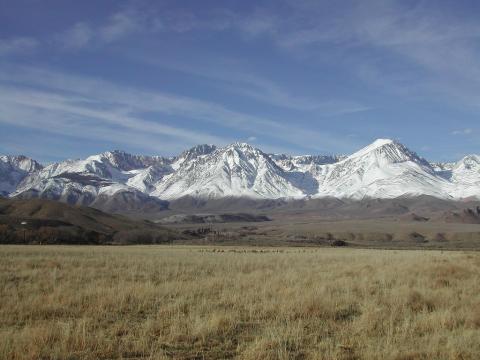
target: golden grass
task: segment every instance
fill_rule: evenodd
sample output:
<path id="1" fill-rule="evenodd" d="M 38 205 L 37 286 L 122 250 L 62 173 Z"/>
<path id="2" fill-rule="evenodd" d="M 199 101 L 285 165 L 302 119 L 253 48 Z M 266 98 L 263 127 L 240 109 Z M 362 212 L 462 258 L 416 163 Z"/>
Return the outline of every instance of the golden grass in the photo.
<path id="1" fill-rule="evenodd" d="M 166 359 L 171 358 L 220 359 L 229 358 L 252 359 L 480 359 L 480 257 L 479 253 L 332 249 L 246 249 L 151 246 L 146 247 L 38 247 L 2 246 L 0 252 L 0 359 Z"/>

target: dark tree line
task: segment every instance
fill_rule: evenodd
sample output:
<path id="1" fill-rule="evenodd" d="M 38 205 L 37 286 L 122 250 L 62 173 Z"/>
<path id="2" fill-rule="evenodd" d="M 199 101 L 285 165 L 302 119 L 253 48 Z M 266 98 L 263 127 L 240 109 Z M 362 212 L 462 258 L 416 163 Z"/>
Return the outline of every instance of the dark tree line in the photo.
<path id="1" fill-rule="evenodd" d="M 136 229 L 113 232 L 109 234 L 102 233 L 77 227 L 61 227 L 41 226 L 37 228 L 20 228 L 5 224 L 0 224 L 0 244 L 97 244 L 158 244 L 172 242 L 175 238 L 174 233 L 152 230 Z"/>

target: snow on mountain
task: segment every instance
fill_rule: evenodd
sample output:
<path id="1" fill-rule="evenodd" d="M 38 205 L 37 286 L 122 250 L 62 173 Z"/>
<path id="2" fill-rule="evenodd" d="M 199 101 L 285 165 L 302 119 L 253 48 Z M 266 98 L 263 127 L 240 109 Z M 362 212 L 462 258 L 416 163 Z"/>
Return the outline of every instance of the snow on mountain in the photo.
<path id="1" fill-rule="evenodd" d="M 149 193 L 152 189 L 152 184 L 173 171 L 170 165 L 173 159 L 154 156 L 141 156 L 133 155 L 120 151 L 112 151 L 89 157 L 83 160 L 68 160 L 50 165 L 25 177 L 10 196 L 25 197 L 40 197 L 63 201 L 72 204 L 91 205 L 100 195 L 112 196 L 118 192 L 138 193 Z M 135 198 L 144 198 L 139 195 Z"/>
<path id="2" fill-rule="evenodd" d="M 165 181 L 161 181 L 152 195 L 165 199 L 173 199 L 188 196 L 207 198 L 232 197 L 239 197 L 244 196 L 258 198 L 298 197 L 303 195 L 302 191 L 294 186 L 288 179 L 285 172 L 275 164 L 267 154 L 245 143 L 236 143 L 214 151 L 204 156 L 196 158 L 192 161 L 182 163 L 175 173 L 166 177 Z"/>
<path id="3" fill-rule="evenodd" d="M 281 168 L 287 173 L 287 178 L 307 196 L 318 194 L 319 188 L 319 183 L 322 182 L 328 172 L 331 168 L 329 165 L 337 163 L 346 158 L 345 156 L 329 155 L 309 155 L 291 156 L 283 154 L 269 154 L 270 158 Z"/>
<path id="4" fill-rule="evenodd" d="M 473 197 L 480 198 L 480 155 L 468 155 L 456 163 L 451 170 L 451 180 L 455 185 L 455 189 L 453 196 L 457 198 L 466 198 Z"/>
<path id="5" fill-rule="evenodd" d="M 12 194 L 14 197 L 26 199 L 33 198 L 41 198 L 59 201 L 71 204 L 88 206 L 92 206 L 106 211 L 115 212 L 119 211 L 148 210 L 158 211 L 166 208 L 167 206 L 165 202 L 153 197 L 129 186 L 123 184 L 110 182 L 100 178 L 83 174 L 68 173 L 58 177 L 44 179 L 27 189 Z"/>
<path id="6" fill-rule="evenodd" d="M 270 158 L 281 168 L 286 171 L 306 171 L 310 169 L 316 165 L 321 165 L 332 164 L 344 159 L 344 156 L 328 155 L 309 155 L 291 156 L 283 154 L 269 154 Z"/>
<path id="7" fill-rule="evenodd" d="M 62 177 L 65 174 L 87 174 L 90 176 L 95 176 L 101 179 L 108 179 L 114 182 L 124 183 L 132 177 L 138 175 L 138 170 L 153 167 L 164 170 L 164 172 L 169 172 L 174 171 L 169 168 L 171 159 L 159 157 L 142 156 L 138 156 L 119 151 L 113 151 L 91 156 L 83 160 L 68 160 L 47 166 L 40 171 L 25 179 L 20 185 L 20 189 L 27 187 L 41 179 Z"/>
<path id="8" fill-rule="evenodd" d="M 14 191 L 22 180 L 30 174 L 41 169 L 42 167 L 38 162 L 22 155 L 18 156 L 0 156 L 0 195 L 6 195 Z"/>
<path id="9" fill-rule="evenodd" d="M 12 197 L 25 198 L 42 198 L 61 201 L 71 204 L 84 205 L 90 205 L 95 199 L 103 187 L 113 185 L 113 183 L 91 175 L 81 175 L 70 173 L 60 176 L 56 176 L 45 178 L 36 177 L 36 181 L 29 181 L 27 185 L 21 187 L 15 192 L 11 194 Z"/>
<path id="10" fill-rule="evenodd" d="M 452 169 L 452 181 L 461 183 L 476 184 L 480 183 L 480 155 L 470 155 L 465 157 L 455 164 Z"/>
<path id="11" fill-rule="evenodd" d="M 260 150 L 244 143 L 235 143 L 219 149 L 212 145 L 199 145 L 185 151 L 177 157 L 143 156 L 133 155 L 120 151 L 113 151 L 91 156 L 81 160 L 68 160 L 43 167 L 33 160 L 23 157 L 0 157 L 0 191 L 11 197 L 42 197 L 77 204 L 105 207 L 109 209 L 141 209 L 143 205 L 153 209 L 165 207 L 163 200 L 172 200 L 187 196 L 207 199 L 227 197 L 245 197 L 267 199 L 309 197 L 366 198 L 388 198 L 430 195 L 438 198 L 451 199 L 480 198 L 480 156 L 470 155 L 455 163 L 430 163 L 398 142 L 387 139 L 380 139 L 349 156 L 293 156 L 264 153 Z"/>
<path id="12" fill-rule="evenodd" d="M 203 156 L 210 154 L 218 148 L 214 145 L 202 144 L 203 145 L 198 145 L 191 148 L 187 150 L 182 153 L 177 157 L 175 159 L 172 164 L 172 166 L 176 171 L 183 163 L 191 161 Z"/>
<path id="13" fill-rule="evenodd" d="M 127 185 L 145 193 L 149 193 L 155 190 L 154 184 L 163 178 L 163 177 L 172 173 L 173 169 L 171 166 L 149 166 L 149 168 L 132 170 L 127 173 L 131 176 L 126 182 L 126 186 Z"/>
<path id="14" fill-rule="evenodd" d="M 133 177 L 129 177 L 126 184 L 139 190 L 145 193 L 152 193 L 155 189 L 155 184 L 162 180 L 167 175 L 171 174 L 181 166 L 181 164 L 186 163 L 203 156 L 207 155 L 215 150 L 216 146 L 212 145 L 202 144 L 194 147 L 185 151 L 176 157 L 170 158 L 151 157 L 148 159 L 142 159 L 141 164 L 137 165 L 137 169 L 131 170 L 127 173 Z M 142 165 L 151 165 L 146 168 L 142 168 Z"/>
<path id="15" fill-rule="evenodd" d="M 436 174 L 448 180 L 450 180 L 452 176 L 452 171 L 456 164 L 457 163 L 440 162 L 436 162 L 434 163 L 430 163 L 431 166 L 434 170 Z"/>
<path id="16" fill-rule="evenodd" d="M 408 196 L 429 195 L 442 198 L 448 198 L 449 182 L 436 175 L 434 170 L 428 162 L 396 141 L 385 139 L 378 140 L 330 167 L 319 187 L 318 197 L 324 196 L 345 197 L 359 199 L 366 197 L 377 198 L 393 198 L 401 196 Z"/>

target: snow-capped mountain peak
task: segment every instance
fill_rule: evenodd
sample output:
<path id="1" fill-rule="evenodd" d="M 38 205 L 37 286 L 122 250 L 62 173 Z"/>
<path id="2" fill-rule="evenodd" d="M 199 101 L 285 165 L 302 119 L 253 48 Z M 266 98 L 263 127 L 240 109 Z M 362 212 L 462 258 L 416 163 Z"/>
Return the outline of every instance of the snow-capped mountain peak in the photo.
<path id="1" fill-rule="evenodd" d="M 107 163 L 113 167 L 120 170 L 124 171 L 128 171 L 141 168 L 146 168 L 150 166 L 162 166 L 169 165 L 173 159 L 164 157 L 158 156 L 134 155 L 120 150 L 115 150 L 113 151 L 108 151 L 101 154 L 97 155 L 87 158 L 87 160 L 97 161 L 103 163 Z"/>
<path id="2" fill-rule="evenodd" d="M 0 162 L 4 164 L 4 165 L 8 164 L 12 167 L 24 171 L 28 173 L 39 170 L 43 167 L 40 163 L 30 158 L 23 155 L 14 156 L 10 155 L 2 155 L 0 158 Z"/>
<path id="3" fill-rule="evenodd" d="M 215 151 L 218 148 L 214 145 L 208 144 L 202 144 L 193 147 L 181 153 L 175 160 L 172 164 L 172 167 L 176 170 L 183 164 L 189 163 L 189 162 L 198 158 L 209 154 Z"/>
<path id="4" fill-rule="evenodd" d="M 167 199 L 177 198 L 185 196 L 192 196 L 205 198 L 236 197 L 244 196 L 260 198 L 273 198 L 297 196 L 301 196 L 302 192 L 289 182 L 284 173 L 266 154 L 246 143 L 234 143 L 222 148 L 217 149 L 213 152 L 197 160 L 179 168 L 174 174 L 159 184 L 154 194 Z"/>
<path id="5" fill-rule="evenodd" d="M 465 198 L 470 197 L 478 197 L 480 194 L 480 155 L 468 155 L 463 158 L 454 165 L 451 171 L 451 181 L 457 184 L 455 195 L 457 197 Z"/>
<path id="6" fill-rule="evenodd" d="M 462 170 L 475 171 L 480 172 L 480 157 L 479 155 L 471 154 L 473 155 L 468 155 L 463 158 L 458 162 L 454 165 L 454 170 Z"/>
<path id="7" fill-rule="evenodd" d="M 36 161 L 23 155 L 16 156 L 4 155 L 0 157 L 0 195 L 6 195 L 14 191 L 24 178 L 25 178 L 30 174 L 42 169 L 44 167 Z"/>
<path id="8" fill-rule="evenodd" d="M 424 167 L 429 171 L 433 171 L 431 165 L 425 160 L 421 158 L 414 152 L 410 150 L 402 144 L 395 140 L 387 139 L 377 139 L 371 144 L 361 149 L 343 160 L 344 161 L 361 158 L 368 156 L 377 160 L 380 164 L 385 163 L 397 163 L 409 161 L 414 162 Z"/>
<path id="9" fill-rule="evenodd" d="M 252 146 L 246 143 L 240 142 L 235 142 L 219 150 L 219 153 L 223 154 L 224 158 L 228 158 L 230 156 L 237 156 L 249 158 L 255 158 L 259 157 L 263 160 L 271 160 L 268 156 L 259 149 Z"/>
<path id="10" fill-rule="evenodd" d="M 437 176 L 429 163 L 397 141 L 386 139 L 379 139 L 351 155 L 333 166 L 331 171 L 326 175 L 318 196 L 327 196 L 361 198 L 370 197 L 391 198 L 401 196 L 415 196 L 421 194 L 426 194 L 439 197 L 447 196 L 444 191 L 446 185 L 444 179 Z"/>
<path id="11" fill-rule="evenodd" d="M 133 155 L 119 150 L 109 151 L 78 160 L 68 160 L 43 167 L 33 160 L 23 157 L 0 157 L 0 190 L 4 196 L 43 197 L 88 205 L 114 198 L 153 204 L 160 200 L 171 200 L 188 196 L 205 199 L 231 197 L 244 197 L 270 199 L 306 197 L 369 198 L 387 198 L 426 195 L 450 199 L 480 198 L 480 155 L 469 155 L 454 164 L 430 163 L 397 141 L 389 139 L 379 139 L 349 156 L 321 155 L 302 155 L 298 156 L 267 154 L 261 150 L 246 143 L 238 142 L 219 148 L 213 145 L 197 145 L 175 157 Z"/>
<path id="12" fill-rule="evenodd" d="M 289 172 L 296 171 L 304 172 L 312 170 L 314 167 L 319 166 L 337 163 L 347 157 L 340 155 L 298 155 L 294 156 L 283 154 L 269 154 L 269 157 L 280 167 L 284 170 Z"/>
<path id="13" fill-rule="evenodd" d="M 385 139 L 379 138 L 381 139 L 376 139 L 375 141 L 356 152 L 349 156 L 352 157 L 361 156 L 364 154 L 389 145 L 400 144 L 394 140 L 390 139 Z"/>

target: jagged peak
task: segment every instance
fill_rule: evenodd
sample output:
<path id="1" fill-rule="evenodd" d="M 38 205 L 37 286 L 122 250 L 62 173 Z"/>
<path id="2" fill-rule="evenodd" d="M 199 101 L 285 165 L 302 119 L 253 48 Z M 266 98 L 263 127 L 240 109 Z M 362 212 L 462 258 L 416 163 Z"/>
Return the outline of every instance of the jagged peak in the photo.
<path id="1" fill-rule="evenodd" d="M 217 147 L 216 145 L 212 144 L 199 144 L 194 146 L 193 147 L 189 149 L 191 150 L 206 149 L 216 149 Z"/>
<path id="2" fill-rule="evenodd" d="M 457 169 L 464 168 L 468 170 L 469 170 L 473 168 L 477 169 L 480 165 L 480 156 L 475 154 L 471 154 L 464 157 L 455 164 L 454 168 Z"/>
<path id="3" fill-rule="evenodd" d="M 218 148 L 214 145 L 202 144 L 194 146 L 177 157 L 167 158 L 156 156 L 133 155 L 121 150 L 112 150 L 77 161 L 66 161 L 49 166 L 43 171 L 36 172 L 24 177 L 25 172 L 16 170 L 18 163 L 25 168 L 31 168 L 29 158 L 21 156 L 9 157 L 15 161 L 0 164 L 8 178 L 0 190 L 9 193 L 31 189 L 45 191 L 55 191 L 60 194 L 71 189 L 89 192 L 93 198 L 105 187 L 134 186 L 160 197 L 173 198 L 187 194 L 194 196 L 260 196 L 276 198 L 280 196 L 301 196 L 376 197 L 391 197 L 415 194 L 428 194 L 433 196 L 463 198 L 480 195 L 477 185 L 479 183 L 480 155 L 468 155 L 457 163 L 458 168 L 444 170 L 447 166 L 430 164 L 396 140 L 388 139 L 378 139 L 343 160 L 337 155 L 298 155 L 268 154 L 246 142 L 237 142 Z M 85 179 L 89 176 L 102 178 L 102 184 L 85 186 Z M 83 181 L 78 180 L 74 175 L 63 176 L 64 185 L 58 182 L 58 174 L 81 174 Z M 6 161 L 7 157 L 1 157 L 0 161 Z"/>
<path id="4" fill-rule="evenodd" d="M 43 168 L 43 165 L 31 158 L 24 155 L 0 155 L 0 160 L 3 162 L 19 168 L 25 171 L 29 172 L 39 170 Z"/>
<path id="5" fill-rule="evenodd" d="M 8 160 L 16 159 L 20 160 L 31 159 L 24 155 L 19 154 L 21 155 L 0 155 L 0 159 L 7 161 Z"/>
<path id="6" fill-rule="evenodd" d="M 27 156 L 20 154 L 18 155 L 0 155 L 0 159 L 5 160 L 11 160 L 22 161 L 26 160 L 34 162 L 36 162 L 35 160 Z"/>
<path id="7" fill-rule="evenodd" d="M 184 151 L 180 156 L 180 157 L 185 156 L 189 154 L 201 155 L 205 155 L 210 153 L 216 150 L 217 148 L 215 145 L 211 144 L 198 144 Z"/>
<path id="8" fill-rule="evenodd" d="M 62 162 L 62 164 L 71 163 L 77 163 L 81 166 L 89 166 L 91 165 L 98 166 L 99 163 L 101 167 L 109 166 L 113 166 L 113 167 L 123 171 L 130 171 L 130 170 L 146 168 L 152 166 L 167 166 L 171 164 L 172 160 L 173 159 L 160 156 L 139 155 L 130 153 L 122 150 L 111 150 L 95 155 L 90 156 L 83 160 L 82 159 Z"/>
<path id="9" fill-rule="evenodd" d="M 111 161 L 115 161 L 119 159 L 123 159 L 146 160 L 166 160 L 171 159 L 166 157 L 157 155 L 144 155 L 134 154 L 121 150 L 116 149 L 116 150 L 105 151 L 105 152 L 87 157 L 86 160 L 97 160 L 102 158 L 106 158 Z"/>
<path id="10" fill-rule="evenodd" d="M 470 154 L 465 156 L 458 162 L 473 161 L 479 163 L 480 163 L 480 155 L 474 154 Z"/>
<path id="11" fill-rule="evenodd" d="M 220 149 L 217 149 L 217 152 L 222 154 L 237 153 L 242 155 L 240 156 L 253 157 L 260 157 L 276 165 L 269 155 L 265 153 L 261 150 L 247 143 L 243 142 L 234 142 Z"/>
<path id="12" fill-rule="evenodd" d="M 176 163 L 174 165 L 175 168 L 178 168 L 180 166 L 186 166 L 191 160 L 195 160 L 201 157 L 211 154 L 217 150 L 216 146 L 212 144 L 199 144 L 189 149 L 184 151 L 178 156 L 174 158 Z"/>
<path id="13" fill-rule="evenodd" d="M 260 154 L 266 157 L 270 158 L 270 156 L 262 151 L 262 150 L 252 145 L 245 142 L 234 142 L 218 150 L 222 151 L 235 150 L 246 153 L 249 153 Z"/>
<path id="14" fill-rule="evenodd" d="M 129 153 L 129 152 L 122 150 L 114 149 L 116 150 L 107 151 L 100 154 L 99 155 L 99 156 L 103 156 L 109 158 L 139 158 L 137 159 L 146 158 L 160 158 L 159 156 L 141 155 Z"/>
<path id="15" fill-rule="evenodd" d="M 127 151 L 116 149 L 113 150 L 104 152 L 104 154 L 112 154 L 127 155 L 127 154 L 130 155 L 130 153 L 125 152 Z"/>
<path id="16" fill-rule="evenodd" d="M 257 149 L 256 148 L 249 144 L 245 142 L 242 142 L 238 141 L 233 143 L 232 143 L 228 145 L 227 144 L 227 148 L 233 147 L 238 148 L 255 149 Z"/>

